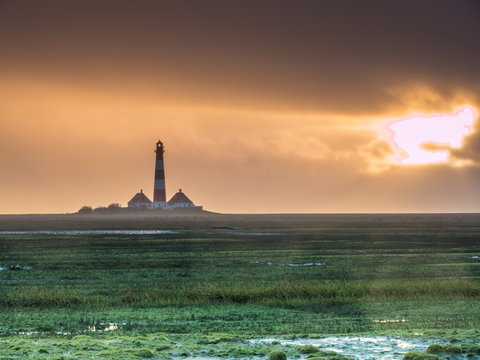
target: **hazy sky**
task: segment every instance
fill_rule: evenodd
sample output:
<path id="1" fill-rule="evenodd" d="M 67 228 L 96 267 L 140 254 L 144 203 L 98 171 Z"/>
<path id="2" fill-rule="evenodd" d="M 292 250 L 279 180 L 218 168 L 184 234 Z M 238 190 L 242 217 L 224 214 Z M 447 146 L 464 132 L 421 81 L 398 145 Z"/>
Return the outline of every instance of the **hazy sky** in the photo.
<path id="1" fill-rule="evenodd" d="M 98 0 L 42 1 L 0 0 L 0 213 L 72 212 L 84 205 L 98 206 L 118 202 L 124 205 L 140 188 L 152 199 L 155 143 L 160 138 L 165 144 L 166 185 L 168 199 L 180 188 L 196 203 L 212 211 L 231 212 L 443 212 L 480 211 L 480 125 L 477 118 L 459 148 L 452 149 L 446 144 L 425 144 L 425 149 L 448 152 L 448 162 L 414 165 L 394 160 L 395 150 L 387 127 L 391 121 L 412 117 L 455 114 L 468 104 L 477 114 L 480 109 L 480 2 L 475 0 L 273 1 L 186 1 Z"/>

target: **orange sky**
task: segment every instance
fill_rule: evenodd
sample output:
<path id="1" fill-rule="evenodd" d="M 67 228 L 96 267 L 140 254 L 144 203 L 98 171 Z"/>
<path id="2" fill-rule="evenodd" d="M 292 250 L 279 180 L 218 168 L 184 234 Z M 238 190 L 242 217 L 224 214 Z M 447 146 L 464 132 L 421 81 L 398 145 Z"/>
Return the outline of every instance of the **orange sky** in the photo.
<path id="1" fill-rule="evenodd" d="M 394 150 L 383 132 L 390 121 L 417 114 L 450 114 L 467 104 L 479 111 L 480 80 L 475 62 L 480 52 L 477 39 L 479 7 L 468 1 L 440 1 L 434 9 L 429 1 L 395 2 L 366 1 L 361 10 L 354 2 L 340 1 L 337 5 L 306 1 L 301 8 L 294 1 L 237 2 L 205 1 L 201 7 L 196 2 L 53 1 L 41 6 L 35 1 L 0 2 L 0 40 L 6 53 L 0 60 L 0 213 L 25 213 L 74 212 L 84 205 L 98 206 L 118 202 L 124 205 L 141 188 L 152 198 L 154 167 L 154 143 L 160 138 L 165 144 L 167 198 L 181 187 L 195 203 L 218 212 L 445 212 L 480 211 L 480 146 L 478 120 L 460 149 L 449 149 L 450 159 L 448 163 L 408 166 L 390 162 Z"/>

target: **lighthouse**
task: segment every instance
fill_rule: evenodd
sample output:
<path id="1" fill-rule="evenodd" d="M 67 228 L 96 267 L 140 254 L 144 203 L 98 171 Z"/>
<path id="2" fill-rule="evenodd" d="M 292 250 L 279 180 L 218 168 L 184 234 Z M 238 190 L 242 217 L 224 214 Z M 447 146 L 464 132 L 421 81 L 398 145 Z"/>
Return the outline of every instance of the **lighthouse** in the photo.
<path id="1" fill-rule="evenodd" d="M 165 175 L 164 166 L 164 148 L 163 143 L 159 140 L 156 144 L 156 148 L 155 150 L 156 154 L 155 171 L 154 186 L 153 207 L 158 208 L 165 208 L 167 204 L 166 199 Z"/>
<path id="2" fill-rule="evenodd" d="M 128 207 L 131 208 L 148 210 L 157 209 L 169 210 L 181 208 L 192 208 L 202 210 L 203 206 L 197 206 L 185 195 L 181 188 L 167 203 L 166 196 L 164 157 L 164 152 L 165 152 L 163 143 L 159 140 L 156 144 L 155 154 L 156 153 L 155 167 L 154 188 L 153 202 L 149 200 L 142 190 L 133 197 L 128 203 Z"/>

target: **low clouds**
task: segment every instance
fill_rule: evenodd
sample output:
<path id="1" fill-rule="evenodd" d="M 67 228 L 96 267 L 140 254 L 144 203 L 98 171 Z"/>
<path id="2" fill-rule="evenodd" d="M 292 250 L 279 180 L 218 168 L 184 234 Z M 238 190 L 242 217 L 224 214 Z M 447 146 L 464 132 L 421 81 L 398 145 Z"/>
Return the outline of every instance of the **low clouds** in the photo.
<path id="1" fill-rule="evenodd" d="M 459 149 L 452 149 L 451 152 L 452 156 L 456 159 L 465 161 L 467 165 L 472 165 L 480 167 L 480 133 L 479 129 L 480 125 L 477 119 L 477 128 L 474 133 L 466 137 L 463 146 Z"/>

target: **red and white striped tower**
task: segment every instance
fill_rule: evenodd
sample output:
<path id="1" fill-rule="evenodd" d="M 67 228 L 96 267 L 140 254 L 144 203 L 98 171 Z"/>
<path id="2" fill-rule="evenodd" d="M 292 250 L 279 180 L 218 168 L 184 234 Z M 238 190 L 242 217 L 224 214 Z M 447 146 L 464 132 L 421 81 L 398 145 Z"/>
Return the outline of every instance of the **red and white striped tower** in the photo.
<path id="1" fill-rule="evenodd" d="M 163 143 L 159 140 L 156 144 L 156 158 L 155 175 L 154 188 L 154 192 L 153 203 L 166 203 L 166 196 L 165 179 L 164 162 L 163 155 L 165 151 L 163 145 Z M 163 204 L 158 204 L 162 207 Z"/>

